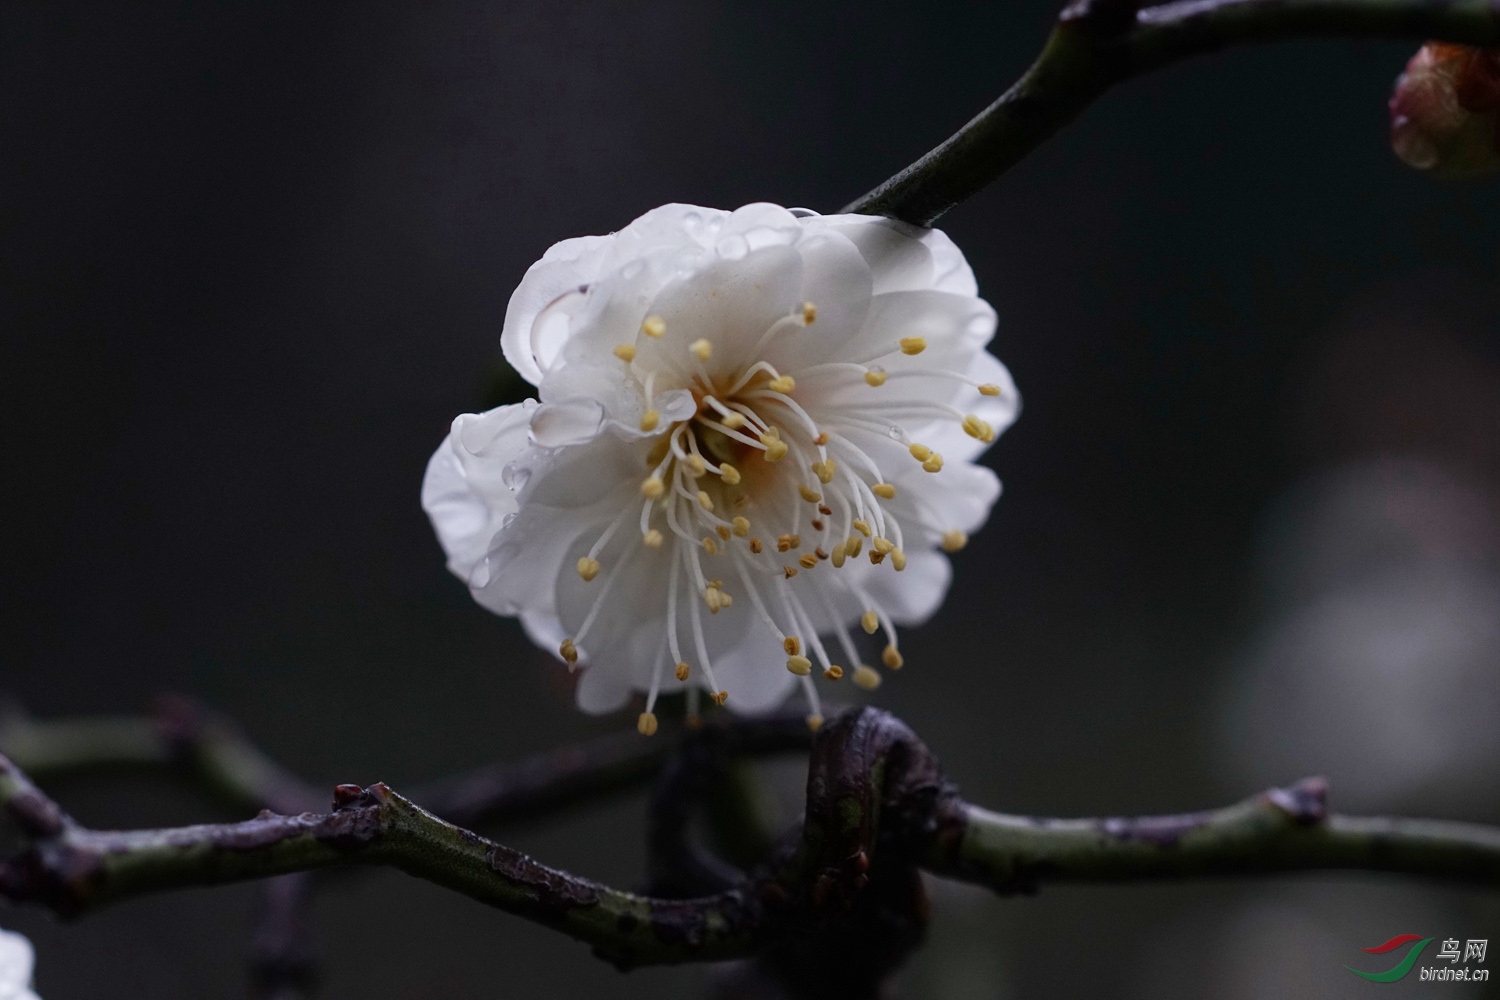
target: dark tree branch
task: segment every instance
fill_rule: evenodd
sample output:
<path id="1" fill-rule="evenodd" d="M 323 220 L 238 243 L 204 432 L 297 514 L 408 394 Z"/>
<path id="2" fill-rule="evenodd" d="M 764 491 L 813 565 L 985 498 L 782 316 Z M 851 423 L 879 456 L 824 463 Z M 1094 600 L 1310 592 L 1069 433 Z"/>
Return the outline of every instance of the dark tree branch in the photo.
<path id="1" fill-rule="evenodd" d="M 883 712 L 867 709 L 845 713 L 818 732 L 810 759 L 805 824 L 763 866 L 723 891 L 685 900 L 628 894 L 554 869 L 430 814 L 383 785 L 338 787 L 329 814 L 261 815 L 244 823 L 113 833 L 80 828 L 12 763 L 0 757 L 0 803 L 32 845 L 0 866 L 0 895 L 72 916 L 142 893 L 351 865 L 393 867 L 571 935 L 622 967 L 756 955 L 793 995 L 868 996 L 923 936 L 928 908 L 917 869 L 984 884 L 1002 892 L 1029 891 L 1045 881 L 1121 881 L 1322 869 L 1365 869 L 1461 880 L 1475 886 L 1500 887 L 1500 830 L 1458 823 L 1328 816 L 1321 781 L 1309 780 L 1216 812 L 1140 819 L 1050 820 L 997 815 L 963 802 L 926 746 L 902 723 Z M 730 722 L 723 740 L 740 752 L 787 745 L 786 730 L 746 723 L 740 743 Z"/>
<path id="2" fill-rule="evenodd" d="M 311 934 L 308 926 L 308 911 L 314 886 L 314 872 L 298 872 L 268 879 L 263 883 L 256 931 L 251 945 L 249 962 L 253 995 L 257 1000 L 300 1000 L 313 995 L 318 977 L 319 963 L 310 942 Z"/>
<path id="3" fill-rule="evenodd" d="M 579 802 L 596 800 L 599 796 L 644 784 L 656 776 L 683 738 L 692 738 L 692 731 L 662 732 L 655 739 L 643 740 L 635 732 L 610 735 L 586 743 L 538 754 L 517 764 L 493 764 L 419 790 L 414 796 L 432 811 L 460 825 L 473 826 L 533 818 Z M 710 721 L 701 732 L 720 744 L 729 755 L 759 756 L 805 749 L 812 741 L 802 715 L 779 715 L 759 718 Z"/>
<path id="4" fill-rule="evenodd" d="M 954 206 L 978 192 L 1066 125 L 1115 84 L 1185 59 L 1235 45 L 1305 38 L 1435 39 L 1474 45 L 1500 44 L 1500 9 L 1485 0 L 1184 0 L 1141 8 L 1136 0 L 1077 0 L 1065 9 L 1039 57 L 1016 84 L 951 137 L 881 185 L 845 207 L 842 211 L 884 215 L 927 227 Z"/>
<path id="5" fill-rule="evenodd" d="M 1313 777 L 1283 789 L 1274 789 L 1228 808 L 1211 812 L 1161 817 L 1058 820 L 999 815 L 966 803 L 953 817 L 946 832 L 930 841 L 924 865 L 935 873 L 983 884 L 1003 893 L 1033 891 L 1041 882 L 1103 882 L 1256 875 L 1316 869 L 1400 872 L 1488 887 L 1500 886 L 1500 830 L 1475 824 L 1395 818 L 1355 818 L 1327 814 L 1326 783 Z"/>

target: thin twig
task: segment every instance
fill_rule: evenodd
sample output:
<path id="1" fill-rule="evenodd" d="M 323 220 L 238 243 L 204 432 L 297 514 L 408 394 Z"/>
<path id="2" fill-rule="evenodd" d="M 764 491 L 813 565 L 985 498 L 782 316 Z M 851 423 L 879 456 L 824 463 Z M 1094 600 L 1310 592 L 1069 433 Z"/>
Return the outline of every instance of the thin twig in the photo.
<path id="1" fill-rule="evenodd" d="M 1233 45 L 1316 38 L 1434 39 L 1474 45 L 1500 44 L 1500 9 L 1485 0 L 1186 0 L 1141 8 L 1134 0 L 1078 0 L 1064 11 L 1038 58 L 1017 83 L 944 142 L 842 211 L 884 215 L 926 227 L 986 186 L 1071 121 L 1115 84 L 1185 59 Z"/>

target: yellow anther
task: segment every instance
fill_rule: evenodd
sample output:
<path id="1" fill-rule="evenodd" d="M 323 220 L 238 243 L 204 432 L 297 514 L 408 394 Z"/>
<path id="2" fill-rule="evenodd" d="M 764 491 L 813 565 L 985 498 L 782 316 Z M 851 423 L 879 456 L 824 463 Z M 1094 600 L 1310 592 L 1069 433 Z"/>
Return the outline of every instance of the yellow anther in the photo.
<path id="1" fill-rule="evenodd" d="M 783 641 L 783 646 L 786 654 L 790 656 L 801 654 L 801 647 L 800 638 L 796 636 L 786 636 Z"/>
<path id="2" fill-rule="evenodd" d="M 845 543 L 847 556 L 851 558 L 857 557 L 861 552 L 864 540 L 862 536 L 854 535 L 848 538 Z"/>
<path id="3" fill-rule="evenodd" d="M 579 576 L 585 581 L 591 581 L 597 576 L 601 569 L 601 565 L 597 560 L 584 556 L 577 561 L 576 568 Z"/>
<path id="4" fill-rule="evenodd" d="M 650 529 L 644 533 L 642 540 L 644 545 L 652 549 L 660 548 L 664 540 L 662 533 L 656 529 Z"/>
<path id="5" fill-rule="evenodd" d="M 888 668 L 892 670 L 899 670 L 904 664 L 904 659 L 897 649 L 894 645 L 887 645 L 882 653 L 882 662 Z"/>
<path id="6" fill-rule="evenodd" d="M 867 538 L 871 536 L 872 530 L 869 523 L 861 519 L 857 519 L 852 522 L 852 526 L 861 534 Z"/>
<path id="7" fill-rule="evenodd" d="M 777 537 L 777 551 L 784 552 L 800 547 L 801 540 L 799 535 L 791 534 L 784 534 Z"/>
<path id="8" fill-rule="evenodd" d="M 718 547 L 716 542 L 712 536 L 705 536 L 702 540 L 702 546 L 708 555 L 716 555 L 718 551 Z"/>
<path id="9" fill-rule="evenodd" d="M 887 381 L 888 373 L 881 369 L 870 369 L 865 372 L 864 379 L 869 386 L 876 387 L 882 386 Z"/>
<path id="10" fill-rule="evenodd" d="M 826 445 L 830 439 L 826 432 L 820 432 L 813 440 L 814 446 L 821 447 Z"/>
<path id="11" fill-rule="evenodd" d="M 817 308 L 814 303 L 809 301 L 802 304 L 802 320 L 805 325 L 812 325 L 816 320 L 817 312 Z"/>
<path id="12" fill-rule="evenodd" d="M 631 344 L 620 344 L 613 349 L 614 356 L 627 363 L 632 362 L 636 356 L 637 350 L 635 346 Z"/>
<path id="13" fill-rule="evenodd" d="M 811 503 L 817 503 L 822 500 L 822 496 L 804 484 L 799 484 L 798 489 L 799 493 L 804 501 Z"/>
<path id="14" fill-rule="evenodd" d="M 810 468 L 823 484 L 828 484 L 835 478 L 836 466 L 835 460 L 830 458 L 825 460 L 812 462 Z"/>
<path id="15" fill-rule="evenodd" d="M 710 693 L 709 697 L 717 705 L 722 707 L 728 699 L 728 691 L 720 691 L 718 692 Z"/>
<path id="16" fill-rule="evenodd" d="M 571 665 L 577 663 L 579 656 L 574 640 L 570 638 L 565 638 L 559 646 L 559 653 L 566 662 Z"/>
<path id="17" fill-rule="evenodd" d="M 790 579 L 796 576 L 799 571 L 794 567 L 790 565 L 784 565 L 783 567 L 784 579 Z"/>
<path id="18" fill-rule="evenodd" d="M 638 717 L 637 728 L 639 733 L 644 736 L 652 736 L 658 731 L 658 720 L 655 714 L 650 712 L 642 712 Z"/>
<path id="19" fill-rule="evenodd" d="M 977 389 L 982 395 L 990 397 L 998 397 L 1001 393 L 1001 387 L 995 384 L 981 384 Z"/>
<path id="20" fill-rule="evenodd" d="M 918 336 L 901 338 L 899 342 L 899 346 L 902 353 L 906 355 L 913 356 L 921 353 L 926 349 L 927 345 L 925 338 Z"/>
<path id="21" fill-rule="evenodd" d="M 656 430 L 660 420 L 660 414 L 658 410 L 653 409 L 645 411 L 640 420 L 640 429 L 644 432 L 650 432 Z"/>
<path id="22" fill-rule="evenodd" d="M 712 500 L 707 492 L 700 490 L 697 494 L 697 498 L 702 508 L 707 511 L 714 511 L 714 505 Z"/>
<path id="23" fill-rule="evenodd" d="M 821 727 L 824 721 L 823 715 L 815 714 L 811 714 L 806 717 L 806 723 L 810 731 L 816 733 Z"/>
<path id="24" fill-rule="evenodd" d="M 879 687 L 882 679 L 878 672 L 866 665 L 861 664 L 855 668 L 852 679 L 854 684 L 864 690 L 872 691 Z"/>
<path id="25" fill-rule="evenodd" d="M 723 416 L 721 423 L 727 428 L 733 430 L 737 430 L 745 426 L 747 420 L 744 415 L 736 411 Z"/>
<path id="26" fill-rule="evenodd" d="M 840 679 L 844 676 L 844 671 L 840 665 L 832 664 L 824 670 L 823 676 L 830 681 L 836 681 Z"/>
<path id="27" fill-rule="evenodd" d="M 741 481 L 741 475 L 737 468 L 727 463 L 721 463 L 720 468 L 720 474 L 723 481 L 726 485 L 738 485 Z"/>
<path id="28" fill-rule="evenodd" d="M 907 558 L 902 550 L 898 548 L 890 553 L 894 569 L 898 572 L 903 571 L 907 565 Z"/>
<path id="29" fill-rule="evenodd" d="M 886 483 L 880 483 L 872 486 L 871 490 L 874 495 L 883 499 L 890 500 L 896 496 L 896 489 L 893 485 Z"/>
<path id="30" fill-rule="evenodd" d="M 895 549 L 895 545 L 889 539 L 878 536 L 872 540 L 872 549 L 882 555 L 888 554 Z"/>
<path id="31" fill-rule="evenodd" d="M 833 514 L 832 508 L 823 503 L 824 504 L 819 504 L 818 509 L 819 513 L 826 516 L 829 516 Z"/>
<path id="32" fill-rule="evenodd" d="M 829 553 L 820 547 L 815 547 L 814 554 L 818 560 L 826 560 L 830 558 Z"/>
<path id="33" fill-rule="evenodd" d="M 913 443 L 908 448 L 909 452 L 913 458 L 920 462 L 925 461 L 933 454 L 932 449 L 925 445 L 918 443 Z"/>
<path id="34" fill-rule="evenodd" d="M 868 610 L 861 616 L 860 623 L 862 628 L 868 634 L 873 634 L 878 630 L 879 624 L 878 614 L 872 610 Z"/>
<path id="35" fill-rule="evenodd" d="M 922 464 L 923 470 L 930 473 L 938 473 L 943 467 L 944 461 L 942 455 L 934 452 L 931 456 L 926 459 Z"/>
<path id="36" fill-rule="evenodd" d="M 782 375 L 770 380 L 767 384 L 768 388 L 772 391 L 785 394 L 794 391 L 796 386 L 795 380 L 790 375 Z"/>
<path id="37" fill-rule="evenodd" d="M 726 595 L 716 586 L 711 585 L 705 588 L 704 596 L 705 602 L 711 613 L 716 614 L 722 608 L 727 606 L 731 603 Z"/>
<path id="38" fill-rule="evenodd" d="M 753 537 L 749 539 L 748 546 L 750 550 L 753 554 L 760 554 L 764 548 L 764 543 L 757 537 Z"/>
<path id="39" fill-rule="evenodd" d="M 787 669 L 792 673 L 798 676 L 806 676 L 810 674 L 812 665 L 809 659 L 800 655 L 792 655 L 787 660 Z"/>
<path id="40" fill-rule="evenodd" d="M 841 568 L 844 564 L 846 560 L 846 544 L 841 542 L 835 545 L 831 553 L 831 561 L 835 568 Z"/>
<path id="41" fill-rule="evenodd" d="M 712 355 L 713 350 L 712 345 L 708 340 L 699 338 L 690 345 L 690 351 L 698 361 L 703 362 L 709 361 Z"/>
<path id="42" fill-rule="evenodd" d="M 872 550 L 869 554 L 869 560 L 872 565 L 879 565 L 885 560 L 885 553 Z"/>
<path id="43" fill-rule="evenodd" d="M 944 533 L 941 542 L 941 548 L 946 552 L 953 553 L 961 550 L 968 544 L 968 537 L 966 533 L 960 530 L 954 529 Z"/>
<path id="44" fill-rule="evenodd" d="M 787 444 L 780 440 L 778 436 L 773 436 L 768 432 L 760 435 L 759 440 L 765 447 L 764 457 L 766 461 L 775 462 L 784 458 L 788 452 L 789 448 Z"/>
<path id="45" fill-rule="evenodd" d="M 801 556 L 798 561 L 802 568 L 810 570 L 816 566 L 819 560 L 816 554 L 808 553 Z"/>
<path id="46" fill-rule="evenodd" d="M 650 337 L 658 339 L 662 337 L 666 331 L 666 325 L 663 319 L 659 316 L 652 315 L 646 318 L 643 323 L 641 328 L 643 333 Z"/>
<path id="47" fill-rule="evenodd" d="M 731 536 L 731 531 L 730 526 L 718 525 L 715 530 L 721 540 L 727 542 Z"/>
<path id="48" fill-rule="evenodd" d="M 741 537 L 746 537 L 749 531 L 750 523 L 748 519 L 742 516 L 738 516 L 733 519 L 732 524 L 732 531 L 734 535 Z"/>
<path id="49" fill-rule="evenodd" d="M 963 418 L 962 425 L 963 429 L 969 436 L 987 443 L 994 440 L 994 432 L 992 426 L 973 414 L 968 414 Z"/>
<path id="50" fill-rule="evenodd" d="M 705 460 L 697 455 L 689 455 L 684 461 L 684 466 L 693 478 L 700 478 L 706 474 L 707 468 Z"/>
<path id="51" fill-rule="evenodd" d="M 691 671 L 690 665 L 685 662 L 678 662 L 675 666 L 674 674 L 677 680 L 681 682 L 685 681 L 689 678 Z"/>
<path id="52" fill-rule="evenodd" d="M 642 483 L 641 490 L 642 494 L 649 499 L 655 500 L 660 498 L 665 493 L 665 485 L 660 477 L 654 475 L 649 477 Z"/>

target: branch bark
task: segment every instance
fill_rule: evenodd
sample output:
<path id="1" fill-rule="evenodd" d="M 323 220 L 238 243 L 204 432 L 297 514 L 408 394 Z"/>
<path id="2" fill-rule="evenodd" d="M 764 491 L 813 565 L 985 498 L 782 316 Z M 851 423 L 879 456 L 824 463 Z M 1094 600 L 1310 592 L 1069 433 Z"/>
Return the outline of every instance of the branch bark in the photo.
<path id="1" fill-rule="evenodd" d="M 1214 812 L 1130 819 L 1055 820 L 999 815 L 962 801 L 930 750 L 906 726 L 886 713 L 867 708 L 846 713 L 823 727 L 812 743 L 804 827 L 740 882 L 717 893 L 689 899 L 663 899 L 623 892 L 552 868 L 431 814 L 383 785 L 337 787 L 332 812 L 283 815 L 266 812 L 248 822 L 145 831 L 93 831 L 77 825 L 14 764 L 0 757 L 0 803 L 31 847 L 0 865 L 0 895 L 72 916 L 143 893 L 351 865 L 389 866 L 581 939 L 621 967 L 757 955 L 794 995 L 868 996 L 924 935 L 928 908 L 917 869 L 989 886 L 1000 892 L 1032 891 L 1048 881 L 1114 882 L 1323 869 L 1363 869 L 1460 880 L 1475 887 L 1500 888 L 1500 829 L 1422 820 L 1347 818 L 1327 814 L 1325 785 L 1314 778 Z M 788 733 L 747 723 L 745 747 L 784 746 Z"/>
<path id="2" fill-rule="evenodd" d="M 951 829 L 931 841 L 924 862 L 931 872 L 983 884 L 1003 894 L 1033 892 L 1043 882 L 1104 882 L 1258 875 L 1316 869 L 1397 872 L 1491 887 L 1500 886 L 1500 830 L 1475 824 L 1395 818 L 1363 818 L 1328 815 L 1326 808 L 1327 783 L 1315 778 L 1272 790 L 1218 811 L 1159 817 L 1059 820 L 1002 815 L 965 803 Z"/>
<path id="3" fill-rule="evenodd" d="M 1114 85 L 1179 61 L 1234 45 L 1314 38 L 1434 39 L 1473 45 L 1500 44 L 1500 9 L 1485 0 L 1184 0 L 1141 8 L 1137 0 L 1075 0 L 1063 13 L 1039 56 L 1021 79 L 951 137 L 894 176 L 844 208 L 844 212 L 879 214 L 928 227 L 948 210 L 981 190 L 1079 115 Z"/>

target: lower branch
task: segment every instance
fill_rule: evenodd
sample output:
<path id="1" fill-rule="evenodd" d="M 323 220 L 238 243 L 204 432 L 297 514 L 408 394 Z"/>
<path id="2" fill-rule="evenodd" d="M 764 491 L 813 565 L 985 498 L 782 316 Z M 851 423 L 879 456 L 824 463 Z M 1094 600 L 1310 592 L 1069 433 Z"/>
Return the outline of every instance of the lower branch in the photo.
<path id="1" fill-rule="evenodd" d="M 1288 788 L 1272 790 L 1219 811 L 1162 817 L 1059 820 L 1000 815 L 965 803 L 947 829 L 931 841 L 923 864 L 933 873 L 982 884 L 1002 893 L 1033 892 L 1041 882 L 1103 882 L 1257 875 L 1296 871 L 1348 869 L 1399 873 L 1454 880 L 1477 886 L 1500 887 L 1500 829 L 1464 823 L 1394 818 L 1358 818 L 1326 814 L 1326 784 L 1320 779 L 1306 779 Z"/>
<path id="2" fill-rule="evenodd" d="M 431 814 L 382 785 L 337 787 L 332 813 L 280 815 L 268 811 L 247 822 L 160 830 L 98 832 L 78 826 L 15 765 L 0 756 L 0 804 L 31 846 L 0 865 L 0 895 L 72 916 L 143 893 L 352 865 L 389 866 L 569 934 L 622 967 L 755 956 L 797 996 L 870 996 L 925 932 L 928 906 L 917 868 L 986 885 L 1000 892 L 1030 891 L 1047 881 L 1124 881 L 1330 869 L 1362 869 L 1460 880 L 1472 886 L 1500 887 L 1500 829 L 1421 820 L 1351 818 L 1327 815 L 1323 782 L 1311 779 L 1215 812 L 1131 819 L 1062 820 L 1001 816 L 962 801 L 928 748 L 899 719 L 869 708 L 846 713 L 824 726 L 812 743 L 805 824 L 764 865 L 724 891 L 688 899 L 662 899 L 623 892 L 552 868 Z M 673 779 L 662 794 L 694 799 L 699 793 Z M 746 729 L 779 746 L 785 731 Z"/>
<path id="3" fill-rule="evenodd" d="M 1136 0 L 1075 0 L 1064 12 L 1039 57 L 1018 82 L 952 136 L 899 173 L 844 208 L 844 212 L 880 214 L 927 227 L 953 207 L 979 191 L 1070 122 L 1115 84 L 1185 59 L 1234 45 L 1304 38 L 1367 38 L 1437 40 L 1474 45 L 1500 44 L 1500 9 L 1485 0 L 1185 0 L 1144 7 Z"/>

